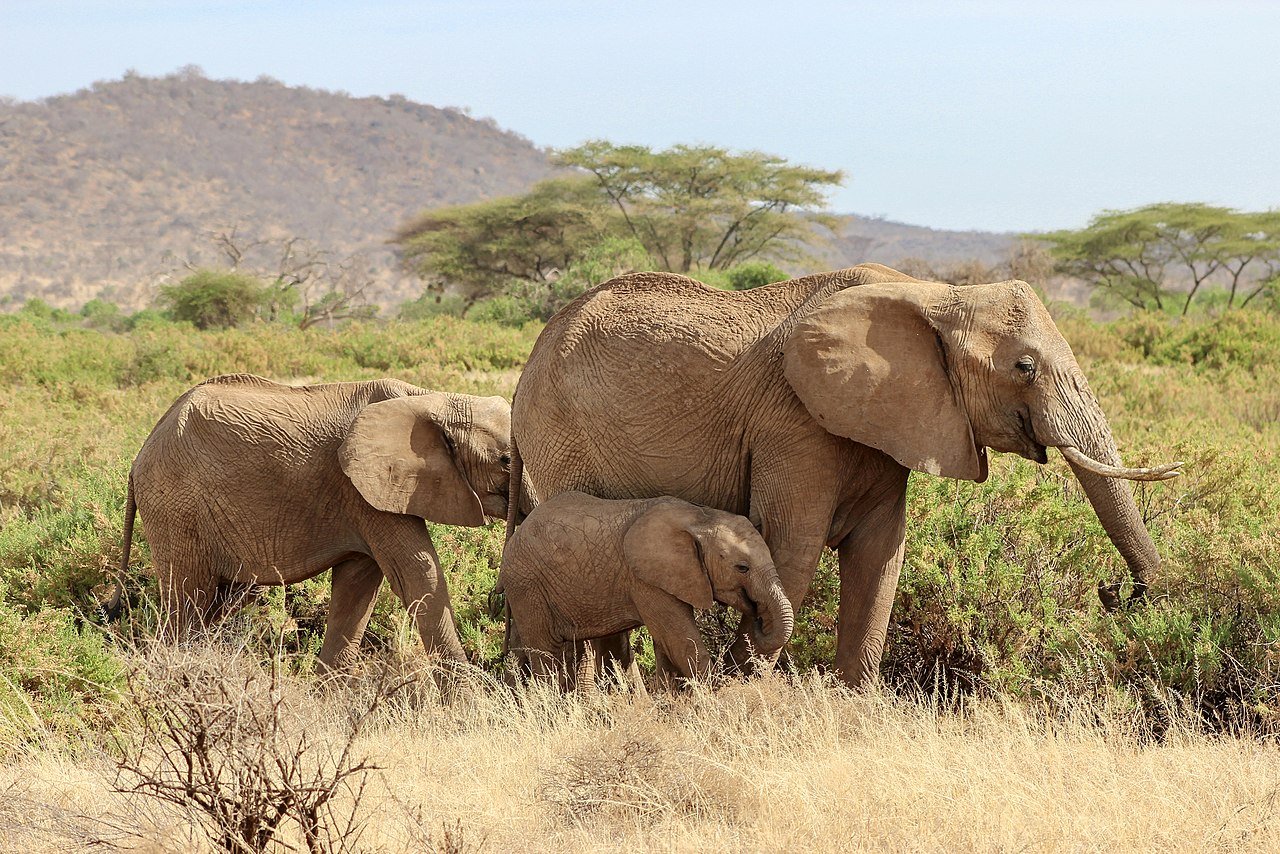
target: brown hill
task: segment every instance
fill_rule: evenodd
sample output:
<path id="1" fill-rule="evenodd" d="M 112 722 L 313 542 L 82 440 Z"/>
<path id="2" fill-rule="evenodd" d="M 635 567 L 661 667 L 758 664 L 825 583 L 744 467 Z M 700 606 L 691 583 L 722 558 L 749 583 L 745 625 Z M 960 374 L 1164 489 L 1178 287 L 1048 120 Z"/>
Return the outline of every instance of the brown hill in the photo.
<path id="1" fill-rule="evenodd" d="M 977 261 L 990 266 L 1005 262 L 1018 241 L 1018 235 L 977 231 L 949 231 L 894 222 L 879 218 L 849 215 L 841 217 L 841 227 L 829 246 L 819 253 L 822 260 L 836 267 L 868 260 L 893 265 L 908 259 L 915 259 L 937 267 L 945 267 L 967 261 Z"/>
<path id="2" fill-rule="evenodd" d="M 192 67 L 159 79 L 134 75 L 37 102 L 0 101 L 0 307 L 36 295 L 58 306 L 75 307 L 98 295 L 135 309 L 152 302 L 156 284 L 184 271 L 184 264 L 226 264 L 210 235 L 233 228 L 241 246 L 263 241 L 244 263 L 250 268 L 271 269 L 284 240 L 295 236 L 335 261 L 359 252 L 361 274 L 374 281 L 369 293 L 384 306 L 418 295 L 421 285 L 401 270 L 385 241 L 401 223 L 422 209 L 520 192 L 552 171 L 545 153 L 523 137 L 452 108 L 438 109 L 397 96 L 356 98 L 346 94 L 289 86 L 265 77 L 251 83 L 208 79 Z M 991 264 L 1004 259 L 1013 240 L 1011 235 L 944 231 L 848 215 L 838 237 L 820 253 L 816 265 L 833 269 L 871 259 L 892 265 L 910 257 L 938 266 L 974 259 Z"/>
<path id="3" fill-rule="evenodd" d="M 551 171 L 544 153 L 524 138 L 454 109 L 438 109 L 398 97 L 372 98 L 287 86 L 265 77 L 251 83 L 206 79 L 195 69 L 160 78 L 130 76 L 43 101 L 0 103 L 0 299 L 39 296 L 56 305 L 74 306 L 103 293 L 122 304 L 136 307 L 149 302 L 157 279 L 182 270 L 181 258 L 209 264 L 219 257 L 208 233 L 234 226 L 243 242 L 300 237 L 338 258 L 362 251 L 382 302 L 418 289 L 399 271 L 384 241 L 405 218 L 425 207 L 466 202 L 522 190 Z"/>

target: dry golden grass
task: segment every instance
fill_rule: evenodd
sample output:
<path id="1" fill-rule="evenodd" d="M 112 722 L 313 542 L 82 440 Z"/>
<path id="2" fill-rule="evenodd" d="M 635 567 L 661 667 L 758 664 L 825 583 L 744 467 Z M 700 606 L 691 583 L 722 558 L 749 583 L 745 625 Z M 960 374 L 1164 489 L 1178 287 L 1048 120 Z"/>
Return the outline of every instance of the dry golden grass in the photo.
<path id="1" fill-rule="evenodd" d="M 1012 703 L 978 702 L 958 714 L 877 693 L 854 694 L 815 676 L 794 685 L 777 676 L 667 699 L 608 695 L 564 698 L 540 687 L 513 693 L 479 674 L 464 678 L 444 705 L 429 678 L 396 695 L 358 738 L 355 754 L 377 763 L 358 807 L 364 825 L 353 851 L 563 851 L 1134 850 L 1280 850 L 1280 748 L 1259 739 L 1208 736 L 1177 728 L 1159 745 L 1134 737 L 1122 716 L 1056 721 Z M 107 750 L 92 749 L 74 758 L 47 747 L 0 768 L 0 849 L 32 852 L 73 849 L 160 851 L 212 850 L 183 810 L 114 792 L 115 766 Z M 314 682 L 286 679 L 287 704 L 320 742 L 341 749 L 349 710 L 367 698 L 373 679 L 323 692 Z M 228 661 L 228 679 L 244 673 L 245 662 Z M 303 851 L 295 834 L 286 841 Z"/>

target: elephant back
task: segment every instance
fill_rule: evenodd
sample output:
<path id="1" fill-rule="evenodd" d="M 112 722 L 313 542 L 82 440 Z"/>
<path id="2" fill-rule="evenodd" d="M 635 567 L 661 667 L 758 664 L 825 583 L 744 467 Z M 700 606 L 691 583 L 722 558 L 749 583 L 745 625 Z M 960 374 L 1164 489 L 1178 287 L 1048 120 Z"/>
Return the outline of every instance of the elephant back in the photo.
<path id="1" fill-rule="evenodd" d="M 635 273 L 617 277 L 582 295 L 553 318 L 539 336 L 520 379 L 513 404 L 513 434 L 523 461 L 528 491 L 544 500 L 562 491 L 576 490 L 606 498 L 649 498 L 665 495 L 740 513 L 749 462 L 743 455 L 743 433 L 761 405 L 774 405 L 774 397 L 790 397 L 782 375 L 780 347 L 761 347 L 801 306 L 825 289 L 840 289 L 873 280 L 879 271 L 865 267 L 800 278 L 741 292 L 720 291 L 683 276 L 667 273 Z"/>

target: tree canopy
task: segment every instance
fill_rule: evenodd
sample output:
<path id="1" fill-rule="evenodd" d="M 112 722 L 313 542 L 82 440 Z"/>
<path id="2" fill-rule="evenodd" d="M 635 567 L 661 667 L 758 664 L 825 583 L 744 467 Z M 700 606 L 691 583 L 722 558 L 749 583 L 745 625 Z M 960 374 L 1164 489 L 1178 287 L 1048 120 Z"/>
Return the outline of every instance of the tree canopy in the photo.
<path id="1" fill-rule="evenodd" d="M 591 247 L 605 240 L 615 230 L 610 223 L 612 216 L 591 179 L 582 175 L 550 179 L 537 184 L 527 194 L 426 211 L 402 228 L 395 238 L 407 264 L 418 272 L 431 290 L 442 291 L 448 286 L 456 287 L 469 302 L 503 291 L 512 280 L 538 284 L 554 280 Z"/>
<path id="2" fill-rule="evenodd" d="M 159 298 L 175 319 L 192 322 L 198 329 L 230 328 L 251 320 L 270 298 L 270 289 L 254 276 L 235 271 L 202 269 L 195 271 L 178 283 L 161 287 Z"/>
<path id="3" fill-rule="evenodd" d="M 1031 236 L 1048 244 L 1059 271 L 1085 280 L 1111 297 L 1139 308 L 1177 308 L 1185 315 L 1206 284 L 1216 280 L 1227 292 L 1226 307 L 1243 306 L 1274 287 L 1280 274 L 1280 212 L 1247 212 L 1199 203 L 1160 203 L 1124 211 L 1106 211 L 1094 217 L 1086 227 Z M 1185 287 L 1172 288 L 1175 279 Z"/>
<path id="4" fill-rule="evenodd" d="M 816 212 L 825 205 L 825 190 L 842 182 L 844 173 L 789 164 L 785 159 L 758 152 L 733 153 L 720 147 L 677 145 L 659 152 L 644 146 L 618 146 L 600 139 L 557 152 L 553 159 L 560 165 L 579 168 L 593 175 L 604 197 L 616 208 L 629 234 L 640 242 L 665 269 L 686 274 L 696 269 L 723 269 L 763 256 L 784 260 L 795 259 L 819 237 L 815 225 L 833 227 L 833 219 Z"/>
<path id="5" fill-rule="evenodd" d="M 395 237 L 406 264 L 419 273 L 431 289 L 456 288 L 470 301 L 552 282 L 605 242 L 624 240 L 643 251 L 627 250 L 626 257 L 644 257 L 651 267 L 684 273 L 729 269 L 750 261 L 795 261 L 822 238 L 821 230 L 834 228 L 834 218 L 821 213 L 827 190 L 841 181 L 843 173 L 793 165 L 782 158 L 757 152 L 734 153 L 718 147 L 678 145 L 658 152 L 643 146 L 617 146 L 603 140 L 556 152 L 552 161 L 572 171 L 567 175 L 540 182 L 524 195 L 428 211 L 408 223 Z"/>

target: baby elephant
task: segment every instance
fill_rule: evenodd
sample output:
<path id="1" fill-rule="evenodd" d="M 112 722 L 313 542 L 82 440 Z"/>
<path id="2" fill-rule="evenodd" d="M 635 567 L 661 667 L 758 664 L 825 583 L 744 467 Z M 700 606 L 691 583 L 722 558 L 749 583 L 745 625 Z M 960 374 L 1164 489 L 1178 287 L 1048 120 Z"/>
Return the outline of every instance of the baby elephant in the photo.
<path id="1" fill-rule="evenodd" d="M 684 679 L 709 676 L 711 661 L 694 622 L 694 609 L 708 609 L 717 600 L 755 619 L 752 641 L 758 654 L 773 654 L 789 639 L 794 625 L 792 606 L 781 588 L 767 544 L 746 518 L 668 497 L 643 500 L 606 500 L 568 491 L 543 502 L 526 517 L 505 546 L 499 582 L 507 598 L 514 630 L 534 675 L 558 675 L 562 689 L 573 683 L 568 664 L 577 642 L 605 636 L 646 625 L 659 655 Z"/>
<path id="2" fill-rule="evenodd" d="M 164 634 L 173 639 L 214 620 L 251 585 L 294 583 L 332 568 L 332 594 L 319 668 L 344 668 L 354 660 L 384 576 L 414 618 L 427 650 L 458 661 L 464 658 L 439 560 L 423 519 L 451 525 L 475 526 L 505 514 L 509 474 L 510 405 L 503 399 L 433 392 L 392 379 L 291 387 L 246 374 L 209 379 L 180 396 L 156 425 L 138 453 L 130 473 L 122 571 L 127 567 L 134 512 L 141 512 L 158 579 Z"/>

